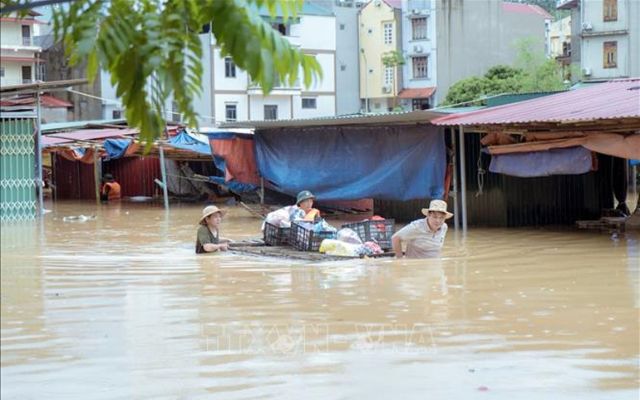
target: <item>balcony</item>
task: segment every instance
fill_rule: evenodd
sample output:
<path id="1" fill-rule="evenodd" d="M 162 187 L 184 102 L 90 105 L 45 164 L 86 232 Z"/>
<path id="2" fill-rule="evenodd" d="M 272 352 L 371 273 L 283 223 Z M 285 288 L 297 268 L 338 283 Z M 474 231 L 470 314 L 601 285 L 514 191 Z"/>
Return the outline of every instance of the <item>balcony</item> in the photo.
<path id="1" fill-rule="evenodd" d="M 281 82 L 278 78 L 274 79 L 274 84 L 270 95 L 291 95 L 300 94 L 301 88 L 300 81 L 296 80 L 293 85 L 290 86 Z M 264 95 L 261 86 L 256 82 L 250 80 L 247 91 L 249 95 Z"/>
<path id="2" fill-rule="evenodd" d="M 33 46 L 32 38 L 30 37 L 22 37 L 22 45 L 28 47 Z"/>
<path id="3" fill-rule="evenodd" d="M 579 0 L 556 0 L 556 9 L 561 9 L 568 10 L 577 7 L 579 3 Z"/>

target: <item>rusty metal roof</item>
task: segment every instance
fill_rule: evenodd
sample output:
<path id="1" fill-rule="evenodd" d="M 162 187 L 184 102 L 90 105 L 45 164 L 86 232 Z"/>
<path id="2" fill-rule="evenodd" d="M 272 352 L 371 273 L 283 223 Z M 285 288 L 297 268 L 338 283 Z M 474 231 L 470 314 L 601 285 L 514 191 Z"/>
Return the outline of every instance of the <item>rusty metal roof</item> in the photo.
<path id="1" fill-rule="evenodd" d="M 473 125 L 511 125 L 531 123 L 558 123 L 563 124 L 603 120 L 616 120 L 628 118 L 640 118 L 640 78 L 632 78 L 606 82 L 588 87 L 530 100 L 472 112 L 461 115 L 450 115 L 432 120 L 433 125 L 455 126 L 460 125 L 466 126 Z"/>

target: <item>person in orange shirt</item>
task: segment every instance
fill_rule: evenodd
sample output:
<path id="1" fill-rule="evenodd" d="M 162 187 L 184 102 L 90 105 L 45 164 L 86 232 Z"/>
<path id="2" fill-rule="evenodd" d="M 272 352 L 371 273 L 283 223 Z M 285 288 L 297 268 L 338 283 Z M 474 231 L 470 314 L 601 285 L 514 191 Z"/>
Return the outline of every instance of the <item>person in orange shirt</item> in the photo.
<path id="1" fill-rule="evenodd" d="M 102 181 L 102 186 L 100 192 L 100 197 L 101 201 L 105 202 L 115 200 L 119 200 L 121 197 L 121 189 L 120 185 L 116 182 L 114 178 L 111 174 L 108 173 L 103 176 Z"/>

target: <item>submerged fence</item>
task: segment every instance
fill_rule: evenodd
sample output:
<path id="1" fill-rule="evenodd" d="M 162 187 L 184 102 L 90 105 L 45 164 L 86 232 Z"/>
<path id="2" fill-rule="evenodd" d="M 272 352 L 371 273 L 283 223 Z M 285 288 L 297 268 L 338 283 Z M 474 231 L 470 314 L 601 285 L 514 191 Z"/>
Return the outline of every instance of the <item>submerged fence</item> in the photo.
<path id="1" fill-rule="evenodd" d="M 12 221 L 34 220 L 36 215 L 36 193 L 35 170 L 35 151 L 34 130 L 35 116 L 4 117 L 0 118 L 0 218 L 1 222 Z"/>

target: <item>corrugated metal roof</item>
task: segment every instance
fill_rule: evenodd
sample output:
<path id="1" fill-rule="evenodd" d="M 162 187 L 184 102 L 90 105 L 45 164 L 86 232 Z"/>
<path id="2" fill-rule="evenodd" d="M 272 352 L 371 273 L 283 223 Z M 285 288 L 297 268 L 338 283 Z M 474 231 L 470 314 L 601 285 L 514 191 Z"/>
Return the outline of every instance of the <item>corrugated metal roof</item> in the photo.
<path id="1" fill-rule="evenodd" d="M 74 121 L 63 122 L 42 124 L 41 129 L 43 133 L 49 132 L 66 130 L 71 129 L 76 129 L 86 127 L 92 125 L 100 125 L 104 124 L 113 125 L 126 124 L 126 120 L 122 119 L 104 119 L 102 120 L 96 120 Z"/>
<path id="2" fill-rule="evenodd" d="M 55 97 L 50 95 L 45 94 L 41 96 L 41 106 L 49 108 L 68 108 L 73 106 L 73 104 L 61 99 Z M 27 105 L 36 106 L 36 97 L 32 96 L 28 97 L 23 97 L 0 100 L 0 106 L 6 107 L 22 105 Z"/>
<path id="3" fill-rule="evenodd" d="M 44 147 L 55 145 L 68 144 L 79 141 L 83 141 L 130 136 L 138 134 L 138 129 L 85 129 L 71 132 L 64 132 L 48 135 L 44 135 L 42 138 L 42 142 Z"/>
<path id="4" fill-rule="evenodd" d="M 405 99 L 424 98 L 428 98 L 432 96 L 435 91 L 437 87 L 425 87 L 423 88 L 409 88 L 401 90 L 398 96 L 400 98 Z"/>
<path id="5" fill-rule="evenodd" d="M 426 110 L 419 111 L 397 112 L 373 114 L 355 114 L 305 119 L 276 120 L 256 121 L 243 121 L 229 122 L 220 124 L 220 128 L 247 128 L 262 129 L 273 128 L 296 127 L 329 126 L 352 125 L 389 124 L 397 124 L 428 123 L 433 120 L 444 115 L 443 113 Z"/>
<path id="6" fill-rule="evenodd" d="M 538 123 L 568 123 L 601 120 L 615 120 L 623 118 L 640 118 L 640 78 L 627 79 L 612 81 L 584 88 L 516 103 L 468 113 L 463 115 L 450 115 L 431 121 L 435 125 L 486 125 Z"/>

